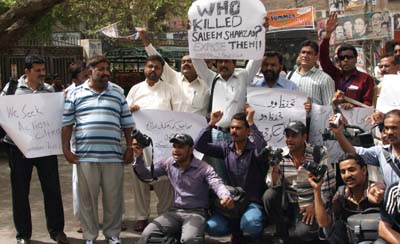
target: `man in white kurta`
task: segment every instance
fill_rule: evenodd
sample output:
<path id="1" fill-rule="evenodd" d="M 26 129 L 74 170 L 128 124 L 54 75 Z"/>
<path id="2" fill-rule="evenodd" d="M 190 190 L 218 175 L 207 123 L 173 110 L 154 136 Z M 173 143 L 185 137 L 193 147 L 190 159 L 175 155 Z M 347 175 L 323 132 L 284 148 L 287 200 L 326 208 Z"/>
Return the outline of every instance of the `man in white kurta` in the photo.
<path id="1" fill-rule="evenodd" d="M 177 106 L 179 102 L 174 88 L 165 82 L 160 80 L 164 64 L 164 60 L 159 56 L 154 55 L 148 57 L 145 64 L 144 73 L 146 77 L 146 80 L 132 87 L 127 96 L 127 102 L 132 112 L 134 112 L 140 109 L 148 109 L 167 110 L 171 111 Z M 134 218 L 137 221 L 134 229 L 137 231 L 142 231 L 146 225 L 150 212 L 150 185 L 139 180 L 139 179 L 134 173 L 133 177 L 134 205 Z M 157 206 L 157 210 L 159 215 L 167 211 L 171 205 L 173 200 L 173 190 L 167 178 L 165 178 L 153 183 L 153 188 L 159 200 Z M 145 163 L 149 166 L 151 163 L 151 148 L 147 147 L 144 151 L 144 157 Z"/>

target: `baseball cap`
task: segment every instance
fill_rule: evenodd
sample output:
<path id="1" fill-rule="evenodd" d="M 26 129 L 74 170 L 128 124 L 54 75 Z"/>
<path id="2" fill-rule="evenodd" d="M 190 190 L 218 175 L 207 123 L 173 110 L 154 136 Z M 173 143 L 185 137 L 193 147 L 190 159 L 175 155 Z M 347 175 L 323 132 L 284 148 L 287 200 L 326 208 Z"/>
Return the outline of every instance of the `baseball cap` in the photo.
<path id="1" fill-rule="evenodd" d="M 182 145 L 187 145 L 191 147 L 195 144 L 194 143 L 192 137 L 190 135 L 181 133 L 177 133 L 179 134 L 175 134 L 170 140 L 170 143 L 176 143 Z"/>
<path id="2" fill-rule="evenodd" d="M 285 133 L 288 130 L 290 130 L 296 133 L 297 134 L 305 134 L 306 132 L 306 127 L 302 122 L 298 121 L 291 121 L 293 122 L 289 122 L 285 129 Z"/>

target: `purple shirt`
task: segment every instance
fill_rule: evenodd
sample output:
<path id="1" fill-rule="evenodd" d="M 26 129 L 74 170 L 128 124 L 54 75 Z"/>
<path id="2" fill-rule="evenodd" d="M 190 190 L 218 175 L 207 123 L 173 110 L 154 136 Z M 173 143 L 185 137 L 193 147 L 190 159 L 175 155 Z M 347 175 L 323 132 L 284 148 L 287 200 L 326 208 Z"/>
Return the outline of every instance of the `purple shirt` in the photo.
<path id="1" fill-rule="evenodd" d="M 177 164 L 171 156 L 154 164 L 154 176 L 159 177 L 163 175 L 167 175 L 174 190 L 174 207 L 179 208 L 191 209 L 196 208 L 209 208 L 209 185 L 220 199 L 231 195 L 223 183 L 221 178 L 219 177 L 211 166 L 204 162 L 196 158 L 193 158 L 191 164 L 188 169 L 182 170 Z M 135 164 L 137 173 L 142 177 L 147 179 L 151 179 L 150 169 L 144 165 L 143 157 L 138 157 Z"/>
<path id="2" fill-rule="evenodd" d="M 224 159 L 227 175 L 228 173 L 228 183 L 233 186 L 240 186 L 245 190 L 251 201 L 263 204 L 262 203 L 262 196 L 266 188 L 265 177 L 269 167 L 268 162 L 266 158 L 262 158 L 257 154 L 267 145 L 262 134 L 254 124 L 250 126 L 251 130 L 250 138 L 252 138 L 253 142 L 248 139 L 246 144 L 246 148 L 241 155 L 236 154 L 233 142 L 227 143 L 228 142 L 212 143 L 212 134 L 211 132 L 213 127 L 209 126 L 202 130 L 196 141 L 195 146 L 196 150 L 209 156 Z"/>

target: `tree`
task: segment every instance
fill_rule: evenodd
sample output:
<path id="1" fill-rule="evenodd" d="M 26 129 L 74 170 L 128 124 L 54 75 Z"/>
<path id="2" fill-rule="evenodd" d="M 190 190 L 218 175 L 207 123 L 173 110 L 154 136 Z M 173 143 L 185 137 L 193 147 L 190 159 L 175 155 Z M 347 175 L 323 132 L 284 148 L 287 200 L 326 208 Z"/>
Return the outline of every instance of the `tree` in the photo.
<path id="1" fill-rule="evenodd" d="M 6 10 L 0 17 L 0 50 L 8 47 L 24 36 L 28 32 L 49 12 L 51 11 L 54 6 L 65 1 L 66 0 L 35 0 L 15 1 L 7 0 L 9 1 L 4 1 L 0 7 L 0 11 L 2 10 Z"/>

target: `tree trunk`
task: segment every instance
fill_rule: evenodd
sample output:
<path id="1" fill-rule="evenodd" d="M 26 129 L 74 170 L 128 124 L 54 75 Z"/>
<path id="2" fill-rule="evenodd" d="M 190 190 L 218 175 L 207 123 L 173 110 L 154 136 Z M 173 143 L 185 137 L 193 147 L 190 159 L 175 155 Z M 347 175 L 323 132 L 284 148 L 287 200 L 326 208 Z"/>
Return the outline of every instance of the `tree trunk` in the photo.
<path id="1" fill-rule="evenodd" d="M 66 0 L 30 0 L 22 5 L 18 5 L 12 8 L 0 16 L 0 50 L 7 48 L 14 44 L 28 32 L 34 25 L 40 21 L 41 17 L 48 13 L 54 6 L 65 1 Z"/>

